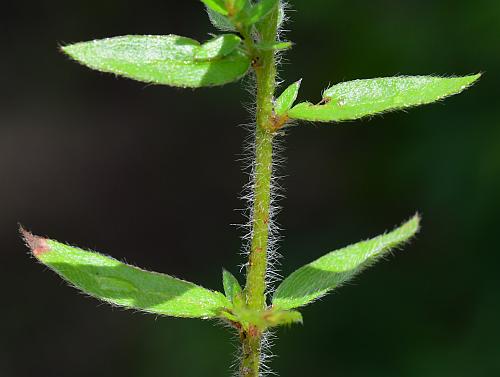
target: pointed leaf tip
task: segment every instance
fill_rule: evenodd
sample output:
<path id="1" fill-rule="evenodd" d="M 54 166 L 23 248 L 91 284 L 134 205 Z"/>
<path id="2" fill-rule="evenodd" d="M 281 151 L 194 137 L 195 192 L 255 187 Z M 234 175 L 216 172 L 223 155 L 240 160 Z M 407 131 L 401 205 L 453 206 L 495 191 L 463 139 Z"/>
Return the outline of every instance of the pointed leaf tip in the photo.
<path id="1" fill-rule="evenodd" d="M 124 263 L 93 251 L 88 251 L 60 243 L 56 241 L 35 236 L 21 228 L 22 234 L 27 244 L 40 261 L 59 275 L 72 286 L 91 296 L 114 305 L 155 314 L 178 317 L 197 318 L 214 318 L 220 315 L 221 311 L 231 305 L 222 293 L 207 289 L 193 283 L 176 278 L 169 275 L 145 270 Z"/>
<path id="2" fill-rule="evenodd" d="M 420 216 L 417 214 L 404 224 L 390 232 L 371 239 L 357 243 L 327 254 L 295 271 L 282 282 L 276 290 L 273 299 L 274 307 L 281 310 L 286 310 L 303 306 L 321 297 L 349 280 L 392 250 L 405 244 L 418 232 L 420 225 Z"/>
<path id="3" fill-rule="evenodd" d="M 233 303 L 237 298 L 238 294 L 239 296 L 242 291 L 242 288 L 237 279 L 233 274 L 225 269 L 223 269 L 223 286 L 226 297 Z"/>
<path id="4" fill-rule="evenodd" d="M 34 235 L 25 229 L 20 225 L 19 230 L 25 243 L 32 252 L 35 257 L 39 258 L 43 254 L 50 251 L 50 248 L 48 244 L 46 239 L 38 236 Z"/>
<path id="5" fill-rule="evenodd" d="M 453 95 L 460 93 L 471 86 L 480 78 L 481 74 L 460 77 L 416 76 L 404 76 L 357 80 L 337 84 L 324 91 L 322 101 L 318 104 L 313 104 L 309 102 L 303 102 L 296 105 L 288 112 L 290 118 L 312 121 L 329 122 L 336 122 L 354 120 L 387 112 L 432 103 Z"/>
<path id="6" fill-rule="evenodd" d="M 292 84 L 284 90 L 282 94 L 276 99 L 274 108 L 276 115 L 281 116 L 286 115 L 287 113 L 293 105 L 297 98 L 299 90 L 301 85 L 302 79 L 300 79 Z"/>

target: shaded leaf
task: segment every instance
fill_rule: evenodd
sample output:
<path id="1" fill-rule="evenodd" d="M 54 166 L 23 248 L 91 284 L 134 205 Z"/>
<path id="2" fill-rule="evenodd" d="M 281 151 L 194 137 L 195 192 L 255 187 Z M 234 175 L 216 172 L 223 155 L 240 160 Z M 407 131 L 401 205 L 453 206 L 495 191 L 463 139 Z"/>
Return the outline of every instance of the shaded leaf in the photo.
<path id="1" fill-rule="evenodd" d="M 213 25 L 217 28 L 222 31 L 236 31 L 236 29 L 233 24 L 227 17 L 222 15 L 219 13 L 214 11 L 210 8 L 207 7 L 207 13 L 210 20 L 212 24 Z"/>
<path id="2" fill-rule="evenodd" d="M 250 7 L 250 3 L 249 0 L 226 0 L 228 4 L 229 3 L 230 3 L 233 10 L 236 14 L 240 12 L 249 8 Z"/>
<path id="3" fill-rule="evenodd" d="M 375 262 L 394 248 L 400 246 L 409 240 L 419 229 L 420 218 L 417 214 L 410 220 L 391 232 L 366 241 L 360 242 L 330 253 L 296 270 L 282 282 L 274 293 L 273 304 L 277 309 L 290 309 L 303 306 L 321 297 L 353 277 L 362 270 Z"/>
<path id="4" fill-rule="evenodd" d="M 212 60 L 218 58 L 226 56 L 235 50 L 241 42 L 241 38 L 234 34 L 225 34 L 216 37 L 212 39 L 201 45 L 195 55 L 195 60 Z"/>
<path id="5" fill-rule="evenodd" d="M 281 116 L 285 115 L 292 106 L 296 99 L 297 98 L 301 83 L 302 79 L 290 85 L 277 99 L 276 98 L 274 109 L 276 115 Z"/>
<path id="6" fill-rule="evenodd" d="M 220 59 L 204 61 L 195 60 L 196 55 L 200 50 L 200 44 L 192 39 L 171 35 L 167 36 L 125 36 L 78 43 L 62 47 L 62 50 L 74 59 L 89 67 L 100 71 L 112 73 L 123 76 L 143 82 L 182 87 L 199 87 L 221 85 L 234 81 L 246 74 L 250 66 L 250 59 L 242 52 L 237 49 Z"/>
<path id="7" fill-rule="evenodd" d="M 228 271 L 224 269 L 223 270 L 223 285 L 225 294 L 228 299 L 232 302 L 234 302 L 236 296 L 241 294 L 242 292 L 242 288 L 239 283 L 235 276 Z"/>
<path id="8" fill-rule="evenodd" d="M 92 251 L 86 251 L 51 240 L 35 236 L 23 230 L 23 235 L 34 256 L 42 263 L 53 270 L 69 283 L 89 295 L 109 303 L 131 309 L 139 310 L 151 313 L 178 317 L 209 318 L 218 316 L 221 310 L 230 305 L 222 293 L 212 291 L 192 283 L 164 274 L 146 271 L 123 263 L 114 259 Z"/>
<path id="9" fill-rule="evenodd" d="M 303 318 L 301 313 L 297 311 L 291 310 L 269 310 L 264 316 L 266 323 L 267 327 L 273 327 L 291 325 L 297 323 L 303 324 Z"/>
<path id="10" fill-rule="evenodd" d="M 471 76 L 447 78 L 428 76 L 412 76 L 358 80 L 338 84 L 326 90 L 323 95 L 322 104 L 314 105 L 308 102 L 299 103 L 290 110 L 289 114 L 290 118 L 314 121 L 339 121 L 352 120 L 389 111 L 431 103 L 461 92 L 474 83 L 481 76 L 480 74 Z"/>

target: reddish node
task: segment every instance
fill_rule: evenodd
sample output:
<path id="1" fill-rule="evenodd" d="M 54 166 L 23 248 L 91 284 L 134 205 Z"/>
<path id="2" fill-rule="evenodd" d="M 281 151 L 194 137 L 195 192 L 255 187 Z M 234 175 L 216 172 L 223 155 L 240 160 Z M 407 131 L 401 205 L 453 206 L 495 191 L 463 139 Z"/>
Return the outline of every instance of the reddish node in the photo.
<path id="1" fill-rule="evenodd" d="M 250 325 L 248 332 L 249 336 L 251 337 L 255 337 L 261 334 L 259 330 L 256 326 L 252 325 Z"/>

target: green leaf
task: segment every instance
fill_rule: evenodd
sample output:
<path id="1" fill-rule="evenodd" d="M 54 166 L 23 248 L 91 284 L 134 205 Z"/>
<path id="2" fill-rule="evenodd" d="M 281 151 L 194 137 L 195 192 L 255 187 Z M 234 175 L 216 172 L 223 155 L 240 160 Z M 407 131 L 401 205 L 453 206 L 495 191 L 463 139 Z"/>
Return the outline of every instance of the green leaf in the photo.
<path id="1" fill-rule="evenodd" d="M 227 318 L 241 324 L 242 328 L 247 329 L 254 325 L 261 330 L 264 331 L 269 328 L 303 322 L 302 316 L 300 312 L 296 311 L 283 310 L 272 307 L 264 310 L 253 310 L 241 305 L 240 307 L 235 307 L 233 311 L 233 318 Z"/>
<path id="2" fill-rule="evenodd" d="M 209 318 L 217 317 L 221 310 L 231 305 L 222 293 L 212 291 L 189 282 L 178 279 L 168 275 L 147 271 L 125 264 L 114 259 L 95 252 L 87 251 L 51 240 L 35 236 L 22 230 L 26 242 L 33 254 L 39 261 L 53 270 L 69 283 L 89 295 L 109 303 L 131 309 L 139 310 L 151 313 L 178 317 Z"/>
<path id="3" fill-rule="evenodd" d="M 400 246 L 409 240 L 419 229 L 420 218 L 417 214 L 410 220 L 391 232 L 366 241 L 360 242 L 330 253 L 296 270 L 282 282 L 274 293 L 273 304 L 278 309 L 290 309 L 303 306 L 323 296 L 340 285 L 354 277 L 357 273 L 371 265 L 394 248 Z"/>
<path id="4" fill-rule="evenodd" d="M 147 83 L 161 84 L 180 87 L 199 87 L 221 85 L 234 81 L 246 74 L 250 66 L 250 59 L 242 52 L 236 49 L 226 56 L 214 60 L 202 61 L 196 60 L 196 55 L 202 48 L 198 42 L 192 39 L 171 35 L 166 36 L 125 36 L 78 43 L 62 47 L 62 50 L 74 59 L 91 68 L 104 72 L 112 73 Z"/>
<path id="5" fill-rule="evenodd" d="M 227 17 L 222 15 L 219 13 L 214 11 L 210 8 L 207 7 L 207 13 L 210 20 L 212 24 L 213 25 L 220 30 L 225 31 L 236 31 L 236 29 L 233 24 Z"/>
<path id="6" fill-rule="evenodd" d="M 201 45 L 195 55 L 195 60 L 211 60 L 219 58 L 226 56 L 235 50 L 241 42 L 241 38 L 234 34 L 225 34 L 216 37 Z"/>
<path id="7" fill-rule="evenodd" d="M 264 317 L 266 322 L 267 327 L 275 327 L 280 326 L 291 325 L 297 323 L 303 324 L 303 318 L 301 313 L 297 311 L 291 310 L 269 310 Z"/>
<path id="8" fill-rule="evenodd" d="M 258 43 L 255 47 L 260 50 L 266 51 L 270 51 L 272 50 L 277 51 L 282 50 L 286 50 L 292 47 L 294 43 L 287 41 L 285 42 L 278 42 L 270 43 L 262 42 Z"/>
<path id="9" fill-rule="evenodd" d="M 229 301 L 234 302 L 236 296 L 242 293 L 242 288 L 239 283 L 235 276 L 228 271 L 224 269 L 223 270 L 223 285 L 225 294 Z"/>
<path id="10" fill-rule="evenodd" d="M 228 13 L 226 9 L 225 1 L 223 0 L 201 0 L 207 7 L 225 16 L 229 14 Z"/>
<path id="11" fill-rule="evenodd" d="M 249 0 L 226 0 L 226 7 L 228 7 L 228 4 L 232 4 L 229 6 L 231 6 L 236 14 L 243 11 L 244 10 L 248 9 L 250 6 Z"/>
<path id="12" fill-rule="evenodd" d="M 274 109 L 276 115 L 281 116 L 285 115 L 292 106 L 296 99 L 297 98 L 301 83 L 302 79 L 290 85 L 277 99 L 276 98 Z"/>
<path id="13" fill-rule="evenodd" d="M 471 76 L 447 78 L 428 76 L 409 76 L 351 81 L 335 85 L 324 92 L 322 102 L 316 105 L 306 102 L 298 104 L 289 111 L 290 118 L 324 122 L 352 120 L 385 112 L 400 109 L 431 103 L 461 92 L 478 80 L 481 74 Z"/>
<path id="14" fill-rule="evenodd" d="M 258 3 L 252 6 L 248 13 L 249 13 L 245 21 L 246 25 L 251 25 L 257 23 L 273 10 L 277 4 L 278 4 L 279 0 L 260 0 Z"/>

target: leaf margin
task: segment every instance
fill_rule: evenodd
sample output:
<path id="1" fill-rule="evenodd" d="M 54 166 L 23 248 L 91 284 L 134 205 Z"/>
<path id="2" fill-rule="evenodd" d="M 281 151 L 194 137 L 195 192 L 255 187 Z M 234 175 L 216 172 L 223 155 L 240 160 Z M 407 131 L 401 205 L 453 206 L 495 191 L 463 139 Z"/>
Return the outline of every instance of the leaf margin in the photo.
<path id="1" fill-rule="evenodd" d="M 284 310 L 290 310 L 302 307 L 320 299 L 347 282 L 396 248 L 400 248 L 409 242 L 420 230 L 421 216 L 417 213 L 410 219 L 391 231 L 369 239 L 352 244 L 330 252 L 300 267 L 287 276 L 275 290 L 272 299 L 272 303 L 277 309 Z M 335 285 L 314 289 L 299 297 L 294 296 L 290 291 L 294 291 L 293 284 L 297 284 L 301 274 L 305 271 L 310 268 L 316 269 L 317 264 L 330 258 L 347 258 L 347 252 L 371 243 L 375 244 L 385 238 L 388 239 L 393 236 L 397 236 L 402 233 L 400 240 L 388 242 L 384 247 L 378 246 L 372 250 L 380 249 L 379 251 L 373 252 L 365 257 L 366 258 L 352 268 L 352 274 L 346 274 L 345 279 L 340 279 Z M 340 274 L 346 271 L 338 271 L 335 273 Z"/>

